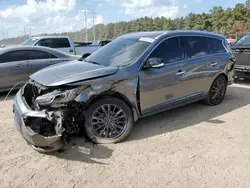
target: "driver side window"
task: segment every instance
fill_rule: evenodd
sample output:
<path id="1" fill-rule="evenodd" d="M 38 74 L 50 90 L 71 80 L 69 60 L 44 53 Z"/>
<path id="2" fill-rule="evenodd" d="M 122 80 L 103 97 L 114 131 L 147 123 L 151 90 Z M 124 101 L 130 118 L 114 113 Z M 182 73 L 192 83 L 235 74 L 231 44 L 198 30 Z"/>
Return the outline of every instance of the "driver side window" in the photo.
<path id="1" fill-rule="evenodd" d="M 165 64 L 174 62 L 179 61 L 182 59 L 182 51 L 180 45 L 180 38 L 178 37 L 173 37 L 175 38 L 171 38 L 164 41 L 153 51 L 149 57 L 150 58 L 159 58 L 163 59 Z"/>

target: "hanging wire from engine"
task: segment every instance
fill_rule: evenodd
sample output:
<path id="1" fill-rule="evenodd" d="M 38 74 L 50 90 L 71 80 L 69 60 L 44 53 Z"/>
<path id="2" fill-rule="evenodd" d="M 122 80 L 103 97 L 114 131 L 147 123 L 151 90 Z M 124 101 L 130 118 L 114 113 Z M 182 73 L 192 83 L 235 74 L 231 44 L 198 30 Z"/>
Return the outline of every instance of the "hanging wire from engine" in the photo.
<path id="1" fill-rule="evenodd" d="M 16 86 L 20 84 L 21 83 L 25 83 L 27 81 L 20 81 L 16 83 L 10 90 L 6 96 L 4 100 L 5 101 L 6 101 L 10 94 Z"/>

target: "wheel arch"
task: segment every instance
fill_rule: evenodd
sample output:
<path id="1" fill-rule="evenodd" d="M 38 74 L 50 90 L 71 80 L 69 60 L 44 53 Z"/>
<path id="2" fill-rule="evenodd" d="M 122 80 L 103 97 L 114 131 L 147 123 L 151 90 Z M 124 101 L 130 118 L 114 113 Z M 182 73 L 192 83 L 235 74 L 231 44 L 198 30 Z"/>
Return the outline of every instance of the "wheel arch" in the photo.
<path id="1" fill-rule="evenodd" d="M 86 104 L 86 106 L 90 106 L 91 105 L 95 102 L 104 98 L 113 97 L 121 100 L 126 103 L 131 110 L 132 112 L 134 121 L 136 121 L 137 120 L 139 116 L 136 110 L 133 106 L 129 99 L 123 94 L 119 92 L 113 91 L 106 91 L 102 93 L 97 95 L 90 98 Z"/>
<path id="2" fill-rule="evenodd" d="M 223 76 L 226 80 L 228 83 L 228 77 L 226 73 L 223 72 L 219 74 L 213 79 L 216 80 L 216 78 L 220 77 L 218 76 Z"/>

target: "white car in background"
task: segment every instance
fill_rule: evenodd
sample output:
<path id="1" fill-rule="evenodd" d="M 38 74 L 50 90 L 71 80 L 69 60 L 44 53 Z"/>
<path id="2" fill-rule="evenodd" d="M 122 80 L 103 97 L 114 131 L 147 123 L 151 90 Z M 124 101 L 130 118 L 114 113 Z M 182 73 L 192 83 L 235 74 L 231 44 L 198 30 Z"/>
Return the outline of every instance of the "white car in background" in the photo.
<path id="1" fill-rule="evenodd" d="M 87 43 L 77 43 L 75 44 L 71 38 L 67 36 L 40 36 L 36 37 L 32 37 L 22 43 L 23 46 L 42 46 L 52 48 L 74 55 L 79 55 L 83 56 L 91 54 L 106 44 L 105 41 L 96 42 L 96 41 L 91 44 Z"/>

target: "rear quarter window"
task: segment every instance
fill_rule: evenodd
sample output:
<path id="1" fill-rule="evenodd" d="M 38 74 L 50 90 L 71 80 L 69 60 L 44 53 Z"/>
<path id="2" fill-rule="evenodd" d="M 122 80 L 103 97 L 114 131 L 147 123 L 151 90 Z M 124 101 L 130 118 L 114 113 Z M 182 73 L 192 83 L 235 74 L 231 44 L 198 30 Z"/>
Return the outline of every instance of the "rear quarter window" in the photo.
<path id="1" fill-rule="evenodd" d="M 227 52 L 224 46 L 223 45 L 223 41 L 219 39 L 209 38 L 207 39 L 207 43 L 210 49 L 212 54 L 224 53 Z"/>

